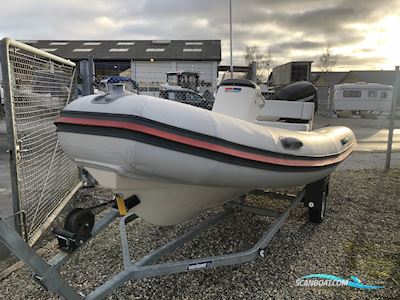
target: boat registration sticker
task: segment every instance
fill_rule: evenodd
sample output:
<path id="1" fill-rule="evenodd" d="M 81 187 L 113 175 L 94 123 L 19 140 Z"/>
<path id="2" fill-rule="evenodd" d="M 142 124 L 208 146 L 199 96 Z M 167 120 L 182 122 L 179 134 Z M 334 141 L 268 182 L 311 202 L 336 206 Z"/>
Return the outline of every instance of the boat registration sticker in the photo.
<path id="1" fill-rule="evenodd" d="M 212 263 L 212 261 L 207 261 L 203 262 L 195 263 L 188 265 L 187 270 L 195 270 L 199 269 L 206 268 L 210 267 Z"/>
<path id="2" fill-rule="evenodd" d="M 242 89 L 237 87 L 226 87 L 225 90 L 225 92 L 227 92 L 240 93 Z"/>

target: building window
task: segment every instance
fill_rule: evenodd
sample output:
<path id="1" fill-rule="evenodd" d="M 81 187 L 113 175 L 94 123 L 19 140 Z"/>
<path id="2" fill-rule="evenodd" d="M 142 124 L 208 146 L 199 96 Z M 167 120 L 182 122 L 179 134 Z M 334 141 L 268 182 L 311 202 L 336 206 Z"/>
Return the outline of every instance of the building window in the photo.
<path id="1" fill-rule="evenodd" d="M 48 52 L 53 52 L 57 50 L 57 48 L 40 48 L 40 50 Z"/>
<path id="2" fill-rule="evenodd" d="M 146 52 L 164 52 L 165 50 L 165 48 L 148 48 L 147 47 Z"/>
<path id="3" fill-rule="evenodd" d="M 167 45 L 171 43 L 171 40 L 153 40 L 152 43 L 154 45 Z"/>
<path id="4" fill-rule="evenodd" d="M 108 51 L 111 52 L 126 52 L 130 49 L 128 48 L 112 48 Z"/>
<path id="5" fill-rule="evenodd" d="M 192 46 L 197 45 L 203 45 L 203 42 L 185 42 L 185 45 L 194 45 Z"/>
<path id="6" fill-rule="evenodd" d="M 343 90 L 343 97 L 346 98 L 361 98 L 361 90 Z"/>
<path id="7" fill-rule="evenodd" d="M 94 49 L 90 48 L 76 48 L 72 50 L 74 51 L 72 52 L 90 52 Z"/>
<path id="8" fill-rule="evenodd" d="M 38 42 L 37 40 L 20 40 L 20 42 L 28 44 L 34 44 Z"/>
<path id="9" fill-rule="evenodd" d="M 135 45 L 135 42 L 118 42 L 117 45 L 125 45 L 126 46 L 131 45 Z"/>
<path id="10" fill-rule="evenodd" d="M 368 91 L 368 98 L 377 98 L 377 91 Z"/>
<path id="11" fill-rule="evenodd" d="M 99 42 L 84 42 L 83 45 L 88 46 L 90 45 L 91 46 L 101 45 L 103 43 Z"/>
<path id="12" fill-rule="evenodd" d="M 48 44 L 53 46 L 57 45 L 66 45 L 69 43 L 67 42 L 52 42 Z"/>
<path id="13" fill-rule="evenodd" d="M 382 91 L 380 94 L 380 95 L 382 99 L 386 99 L 387 97 L 387 92 L 386 91 Z"/>
<path id="14" fill-rule="evenodd" d="M 200 48 L 185 48 L 184 47 L 183 52 L 200 52 L 203 50 Z"/>

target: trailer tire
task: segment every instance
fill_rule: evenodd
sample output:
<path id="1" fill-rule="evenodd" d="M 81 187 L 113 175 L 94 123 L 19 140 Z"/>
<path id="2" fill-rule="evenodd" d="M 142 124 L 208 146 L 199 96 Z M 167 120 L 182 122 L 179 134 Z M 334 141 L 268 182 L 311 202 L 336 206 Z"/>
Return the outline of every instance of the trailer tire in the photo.
<path id="1" fill-rule="evenodd" d="M 329 192 L 329 176 L 320 180 L 307 185 L 306 188 L 305 203 L 309 209 L 309 221 L 313 223 L 321 223 L 325 216 L 327 199 Z"/>

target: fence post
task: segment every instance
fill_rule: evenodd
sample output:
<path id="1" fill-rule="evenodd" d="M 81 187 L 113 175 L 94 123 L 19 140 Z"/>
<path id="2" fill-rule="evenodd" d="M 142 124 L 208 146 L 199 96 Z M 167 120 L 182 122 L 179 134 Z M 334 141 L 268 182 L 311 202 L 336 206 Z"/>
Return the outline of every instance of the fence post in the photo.
<path id="1" fill-rule="evenodd" d="M 328 117 L 332 119 L 334 107 L 334 88 L 332 84 L 329 84 L 328 93 Z"/>
<path id="2" fill-rule="evenodd" d="M 94 68 L 95 68 L 94 64 L 94 60 L 93 57 L 89 57 L 88 62 L 88 67 L 89 79 L 88 77 L 89 83 L 89 94 L 94 94 L 94 80 L 95 72 Z"/>
<path id="3" fill-rule="evenodd" d="M 4 100 L 4 96 L 2 94 L 1 96 L 1 91 L 0 94 L 0 120 L 4 119 L 4 115 L 5 117 L 3 109 L 3 105 L 1 105 L 1 102 L 2 104 Z M 0 88 L 2 88 L 1 86 Z"/>
<path id="4" fill-rule="evenodd" d="M 397 99 L 400 94 L 399 92 L 400 82 L 399 83 L 400 77 L 399 66 L 396 66 L 395 71 L 395 84 L 392 97 L 392 104 L 391 109 L 390 120 L 388 136 L 388 140 L 386 156 L 385 170 L 389 170 L 390 168 L 392 149 L 395 120 L 396 107 L 397 103 Z"/>
<path id="5" fill-rule="evenodd" d="M 257 70 L 257 64 L 256 62 L 252 62 L 250 65 L 250 77 L 249 75 L 251 81 L 257 82 L 257 74 L 256 76 Z"/>
<path id="6" fill-rule="evenodd" d="M 5 118 L 5 114 L 3 109 L 3 105 L 2 107 L 1 103 L 4 103 L 4 89 L 2 94 L 0 91 L 0 120 L 4 119 Z M 3 88 L 2 83 L 2 71 L 1 60 L 0 63 L 0 89 L 2 89 Z"/>
<path id="7" fill-rule="evenodd" d="M 14 226 L 17 233 L 21 236 L 23 236 L 23 227 L 25 227 L 24 220 L 21 213 L 21 204 L 19 194 L 17 167 L 17 158 L 16 151 L 17 151 L 15 143 L 17 136 L 13 117 L 14 113 L 14 106 L 12 100 L 13 96 L 10 65 L 9 49 L 10 39 L 4 38 L 1 42 L 1 53 L 2 69 L 3 89 L 4 103 L 6 126 L 8 145 L 10 173 L 11 185 L 11 195 L 13 207 L 14 219 Z"/>
<path id="8" fill-rule="evenodd" d="M 82 94 L 83 96 L 91 94 L 93 94 L 94 90 L 93 89 L 93 59 L 87 59 L 89 60 L 84 60 L 80 61 L 80 74 L 82 81 Z"/>

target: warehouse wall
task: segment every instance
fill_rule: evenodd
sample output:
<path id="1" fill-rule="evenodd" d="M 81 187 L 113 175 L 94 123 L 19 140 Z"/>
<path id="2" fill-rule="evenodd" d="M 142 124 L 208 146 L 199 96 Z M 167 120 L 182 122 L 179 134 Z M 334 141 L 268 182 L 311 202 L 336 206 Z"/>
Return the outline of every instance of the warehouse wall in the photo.
<path id="1" fill-rule="evenodd" d="M 158 96 L 158 89 L 161 83 L 165 83 L 167 78 L 166 73 L 172 71 L 183 71 L 181 70 L 199 72 L 202 85 L 213 91 L 215 91 L 217 84 L 217 71 L 218 63 L 211 61 L 206 62 L 200 61 L 171 62 L 159 61 L 131 61 L 131 77 L 138 83 L 141 88 L 147 88 L 147 94 L 151 95 Z"/>

